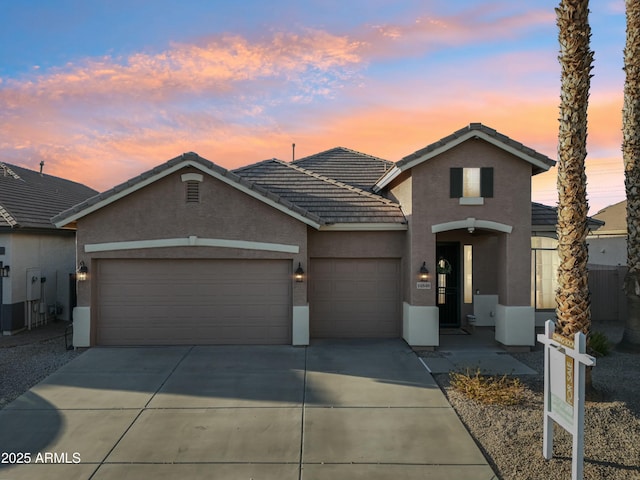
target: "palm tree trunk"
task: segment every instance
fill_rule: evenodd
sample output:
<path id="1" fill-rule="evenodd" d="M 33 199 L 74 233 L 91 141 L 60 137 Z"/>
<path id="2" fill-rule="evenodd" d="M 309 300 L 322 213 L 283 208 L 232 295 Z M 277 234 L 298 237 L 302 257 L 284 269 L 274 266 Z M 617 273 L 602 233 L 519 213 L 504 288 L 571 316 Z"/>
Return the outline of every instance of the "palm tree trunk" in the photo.
<path id="1" fill-rule="evenodd" d="M 591 322 L 587 264 L 588 260 L 588 250 L 586 241 L 588 205 L 586 195 L 586 179 L 585 168 L 587 129 L 587 112 L 593 54 L 589 46 L 591 33 L 588 21 L 588 0 L 561 0 L 560 5 L 556 10 L 559 32 L 561 76 L 561 94 L 558 153 L 558 175 L 557 184 L 559 195 L 557 230 L 560 261 L 556 298 L 557 332 L 572 339 L 576 332 L 581 331 L 588 335 Z"/>
<path id="2" fill-rule="evenodd" d="M 619 347 L 624 350 L 631 350 L 640 351 L 640 3 L 636 0 L 626 0 L 627 34 L 624 57 L 626 77 L 624 91 L 623 120 L 623 141 L 622 148 L 625 171 L 625 186 L 627 201 L 627 262 L 628 270 L 625 279 L 625 292 L 627 299 L 627 314 L 622 342 Z"/>

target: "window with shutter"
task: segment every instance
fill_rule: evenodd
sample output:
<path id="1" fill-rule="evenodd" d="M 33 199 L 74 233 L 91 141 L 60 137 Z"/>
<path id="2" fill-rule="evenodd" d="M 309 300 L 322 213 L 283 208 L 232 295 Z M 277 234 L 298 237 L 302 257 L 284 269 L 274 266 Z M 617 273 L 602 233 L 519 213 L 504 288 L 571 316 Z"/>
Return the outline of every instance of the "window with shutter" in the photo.
<path id="1" fill-rule="evenodd" d="M 484 167 L 480 169 L 480 196 L 486 198 L 493 198 L 493 167 Z"/>
<path id="2" fill-rule="evenodd" d="M 450 198 L 458 198 L 462 197 L 462 193 L 463 189 L 462 185 L 463 183 L 463 169 L 456 167 L 450 169 Z"/>
<path id="3" fill-rule="evenodd" d="M 471 168 L 465 168 L 455 167 L 450 169 L 450 198 L 459 198 L 461 204 L 474 205 L 479 205 L 483 204 L 483 199 L 493 197 L 493 167 Z"/>

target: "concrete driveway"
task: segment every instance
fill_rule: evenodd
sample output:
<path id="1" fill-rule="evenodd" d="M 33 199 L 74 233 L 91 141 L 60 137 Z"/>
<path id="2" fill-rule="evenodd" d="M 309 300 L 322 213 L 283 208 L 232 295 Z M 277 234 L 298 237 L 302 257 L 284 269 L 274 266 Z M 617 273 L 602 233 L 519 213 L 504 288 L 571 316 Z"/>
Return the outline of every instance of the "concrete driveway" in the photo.
<path id="1" fill-rule="evenodd" d="M 30 465 L 0 465 L 0 479 L 176 479 L 369 479 L 450 479 L 487 480 L 495 477 L 482 454 L 416 355 L 400 340 L 379 341 L 317 342 L 307 348 L 280 346 L 93 348 L 63 367 L 0 412 L 0 462 L 26 460 L 25 452 L 30 454 Z"/>

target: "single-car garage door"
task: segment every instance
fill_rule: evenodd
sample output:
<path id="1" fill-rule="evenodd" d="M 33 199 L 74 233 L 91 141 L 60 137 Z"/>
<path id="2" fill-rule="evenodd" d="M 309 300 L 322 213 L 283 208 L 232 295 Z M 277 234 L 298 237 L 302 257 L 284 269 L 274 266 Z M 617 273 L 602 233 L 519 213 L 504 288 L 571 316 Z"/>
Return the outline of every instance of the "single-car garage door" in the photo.
<path id="1" fill-rule="evenodd" d="M 289 344 L 291 340 L 291 262 L 276 260 L 231 260 L 110 259 L 97 261 L 97 311 L 96 343 L 100 345 L 162 345 L 185 344 Z"/>
<path id="2" fill-rule="evenodd" d="M 386 338 L 399 337 L 401 332 L 400 275 L 400 259 L 312 259 L 310 265 L 309 281 L 310 325 L 310 335 L 315 338 Z"/>

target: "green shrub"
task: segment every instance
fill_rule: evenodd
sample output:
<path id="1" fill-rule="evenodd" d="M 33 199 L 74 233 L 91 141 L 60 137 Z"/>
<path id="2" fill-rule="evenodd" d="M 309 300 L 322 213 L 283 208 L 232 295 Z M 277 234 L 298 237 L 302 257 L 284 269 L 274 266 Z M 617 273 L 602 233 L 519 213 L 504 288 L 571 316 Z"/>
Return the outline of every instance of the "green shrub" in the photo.
<path id="1" fill-rule="evenodd" d="M 467 397 L 485 404 L 502 405 L 515 405 L 523 402 L 525 388 L 518 377 L 509 378 L 505 375 L 501 376 L 484 376 L 481 373 L 479 368 L 473 375 L 467 369 L 466 373 L 450 372 L 450 381 L 453 388 Z"/>
<path id="2" fill-rule="evenodd" d="M 587 352 L 596 357 L 607 356 L 610 352 L 611 347 L 608 338 L 603 332 L 593 331 L 589 333 L 587 341 Z"/>

